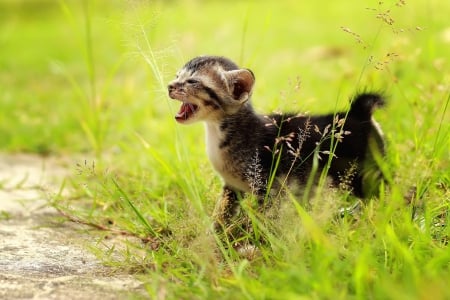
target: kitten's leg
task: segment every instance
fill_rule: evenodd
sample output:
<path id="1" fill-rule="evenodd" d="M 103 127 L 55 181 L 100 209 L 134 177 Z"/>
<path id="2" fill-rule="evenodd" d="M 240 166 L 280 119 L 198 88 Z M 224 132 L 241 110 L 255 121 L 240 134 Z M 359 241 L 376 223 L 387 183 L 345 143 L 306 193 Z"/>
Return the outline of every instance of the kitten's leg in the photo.
<path id="1" fill-rule="evenodd" d="M 239 204 L 239 200 L 241 196 L 240 193 L 234 190 L 227 186 L 224 186 L 221 198 L 217 204 L 215 209 L 214 216 L 215 221 L 214 226 L 215 230 L 219 230 L 227 228 L 231 223 L 232 218 L 235 214 Z"/>

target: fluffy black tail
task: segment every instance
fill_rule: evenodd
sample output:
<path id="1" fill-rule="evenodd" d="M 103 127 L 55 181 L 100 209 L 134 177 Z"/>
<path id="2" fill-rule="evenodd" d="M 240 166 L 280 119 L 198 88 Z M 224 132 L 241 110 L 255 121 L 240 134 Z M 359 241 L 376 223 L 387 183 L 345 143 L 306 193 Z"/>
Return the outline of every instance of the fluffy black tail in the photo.
<path id="1" fill-rule="evenodd" d="M 371 117 L 375 109 L 384 105 L 385 103 L 383 95 L 376 93 L 362 93 L 353 98 L 350 109 L 348 115 L 355 119 L 364 120 L 370 120 Z"/>

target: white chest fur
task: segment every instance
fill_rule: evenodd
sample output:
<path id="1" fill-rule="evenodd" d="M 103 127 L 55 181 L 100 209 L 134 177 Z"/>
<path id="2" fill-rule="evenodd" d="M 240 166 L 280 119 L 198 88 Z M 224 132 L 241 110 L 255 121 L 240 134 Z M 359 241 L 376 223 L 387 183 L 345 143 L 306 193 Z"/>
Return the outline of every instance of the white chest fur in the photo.
<path id="1" fill-rule="evenodd" d="M 220 148 L 220 144 L 224 137 L 222 133 L 218 124 L 210 123 L 206 123 L 206 149 L 208 157 L 215 170 L 219 173 L 223 180 L 225 184 L 238 189 L 242 191 L 249 191 L 249 187 L 247 183 L 242 181 L 239 176 L 236 172 L 236 169 L 232 162 L 228 156 L 225 150 Z"/>
<path id="2" fill-rule="evenodd" d="M 208 157 L 214 168 L 218 172 L 219 172 L 221 175 L 225 168 L 224 163 L 224 159 L 223 154 L 219 146 L 222 139 L 223 135 L 220 130 L 220 126 L 218 124 L 214 124 L 206 123 L 206 149 Z"/>

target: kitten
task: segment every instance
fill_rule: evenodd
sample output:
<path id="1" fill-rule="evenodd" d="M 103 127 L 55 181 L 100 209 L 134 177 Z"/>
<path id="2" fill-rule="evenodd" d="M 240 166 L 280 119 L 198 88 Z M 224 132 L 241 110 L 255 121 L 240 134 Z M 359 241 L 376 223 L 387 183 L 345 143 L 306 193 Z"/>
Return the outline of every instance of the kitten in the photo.
<path id="1" fill-rule="evenodd" d="M 319 169 L 318 175 L 328 164 L 328 175 L 336 186 L 346 186 L 356 196 L 366 198 L 375 195 L 382 180 L 382 174 L 376 163 L 374 157 L 384 157 L 384 148 L 383 135 L 378 125 L 371 117 L 375 108 L 384 104 L 383 96 L 375 93 L 362 93 L 353 98 L 349 111 L 332 114 L 307 116 L 289 113 L 283 114 L 273 114 L 266 116 L 255 113 L 250 101 L 255 80 L 254 74 L 249 69 L 242 69 L 227 58 L 214 56 L 200 56 L 189 61 L 177 74 L 176 78 L 168 86 L 169 97 L 183 102 L 175 117 L 176 121 L 185 125 L 204 120 L 206 127 L 207 154 L 214 168 L 220 175 L 224 183 L 222 197 L 216 208 L 215 217 L 216 225 L 228 227 L 243 193 L 251 193 L 257 196 L 262 205 L 268 194 L 268 189 L 281 189 L 287 182 L 305 185 L 316 162 Z M 275 180 L 271 180 L 271 174 L 275 174 Z"/>

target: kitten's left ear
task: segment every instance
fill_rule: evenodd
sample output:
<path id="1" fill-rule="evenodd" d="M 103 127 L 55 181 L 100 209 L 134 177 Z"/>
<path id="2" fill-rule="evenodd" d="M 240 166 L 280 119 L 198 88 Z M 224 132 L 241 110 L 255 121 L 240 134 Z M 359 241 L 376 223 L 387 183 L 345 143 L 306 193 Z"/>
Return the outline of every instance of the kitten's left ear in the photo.
<path id="1" fill-rule="evenodd" d="M 255 78 L 251 70 L 247 69 L 241 69 L 237 70 L 234 70 L 226 72 L 226 75 L 233 98 L 233 99 L 237 100 L 241 103 L 244 103 L 249 100 L 255 80 Z"/>

